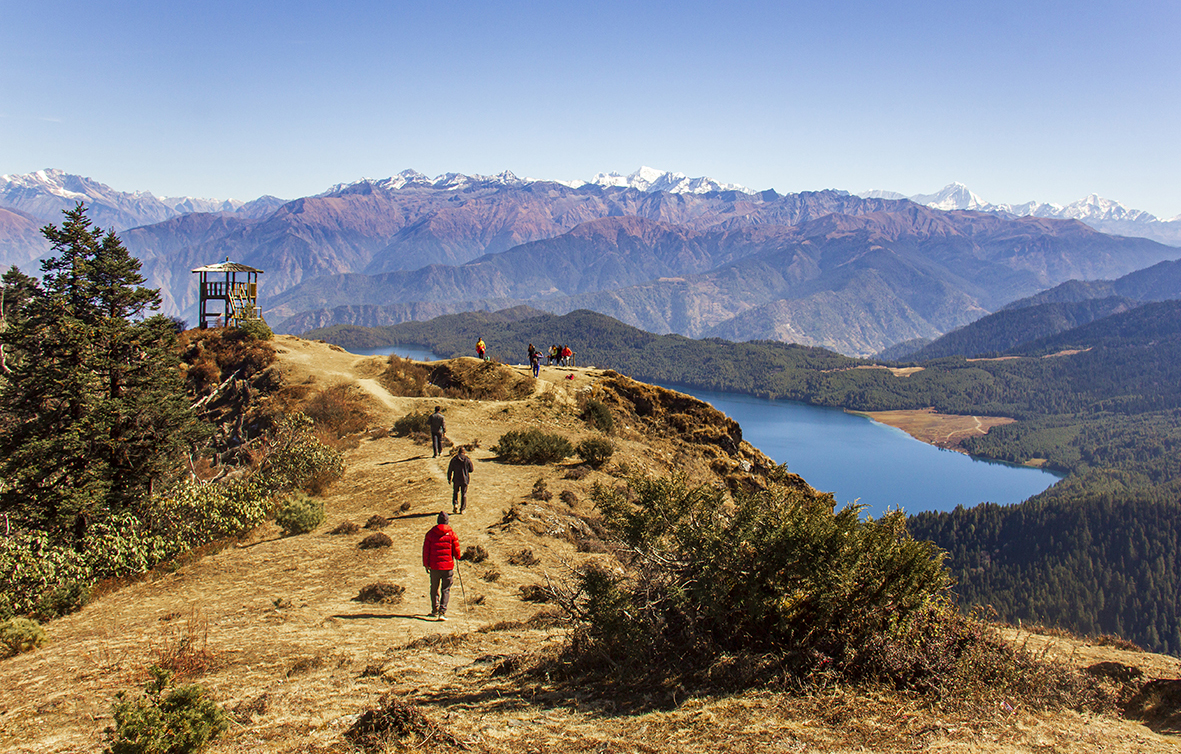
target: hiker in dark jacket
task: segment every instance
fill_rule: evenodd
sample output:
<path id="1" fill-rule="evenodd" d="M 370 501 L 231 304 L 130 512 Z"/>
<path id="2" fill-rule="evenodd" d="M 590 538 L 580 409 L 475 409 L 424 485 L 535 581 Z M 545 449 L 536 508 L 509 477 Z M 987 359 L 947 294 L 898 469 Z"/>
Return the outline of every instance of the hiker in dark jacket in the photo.
<path id="1" fill-rule="evenodd" d="M 473 470 L 473 464 L 463 447 L 460 447 L 456 456 L 453 457 L 448 467 L 447 477 L 453 486 L 453 513 L 463 513 L 466 508 L 466 492 L 470 479 L 470 475 Z"/>
<path id="2" fill-rule="evenodd" d="M 446 431 L 444 415 L 442 415 L 440 406 L 435 406 L 435 411 L 428 419 L 431 435 L 433 451 L 433 457 L 438 457 L 442 452 L 442 440 Z"/>
<path id="3" fill-rule="evenodd" d="M 455 562 L 461 559 L 461 551 L 457 536 L 449 524 L 448 515 L 442 511 L 438 514 L 436 526 L 429 530 L 424 539 L 423 548 L 423 564 L 430 575 L 431 583 L 431 609 L 430 617 L 445 620 L 453 578 Z"/>

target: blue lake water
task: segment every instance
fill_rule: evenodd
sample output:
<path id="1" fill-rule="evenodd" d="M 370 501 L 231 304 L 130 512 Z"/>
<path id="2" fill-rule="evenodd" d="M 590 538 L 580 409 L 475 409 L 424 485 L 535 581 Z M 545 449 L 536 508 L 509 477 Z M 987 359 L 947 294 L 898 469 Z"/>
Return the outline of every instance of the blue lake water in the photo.
<path id="1" fill-rule="evenodd" d="M 671 384 L 667 386 L 708 402 L 741 424 L 744 439 L 818 489 L 834 493 L 838 506 L 855 502 L 866 505 L 866 514 L 878 517 L 888 509 L 900 508 L 909 513 L 952 510 L 958 505 L 971 506 L 984 502 L 1007 504 L 1020 502 L 1054 484 L 1061 477 L 1041 470 L 982 460 L 922 443 L 902 431 L 838 409 L 815 407 L 791 401 L 776 401 L 735 393 L 709 391 Z M 363 350 L 364 355 L 395 354 L 425 361 L 439 358 L 427 349 L 403 345 Z"/>

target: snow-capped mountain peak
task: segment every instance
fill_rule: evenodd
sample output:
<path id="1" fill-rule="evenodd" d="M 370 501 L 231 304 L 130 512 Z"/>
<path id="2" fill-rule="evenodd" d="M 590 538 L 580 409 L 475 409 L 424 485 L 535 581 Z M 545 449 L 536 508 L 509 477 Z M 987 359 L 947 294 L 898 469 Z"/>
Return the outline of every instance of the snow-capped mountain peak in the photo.
<path id="1" fill-rule="evenodd" d="M 688 193 L 699 194 L 724 191 L 736 191 L 752 195 L 758 192 L 736 184 L 728 184 L 719 182 L 707 177 L 689 178 L 684 173 L 664 171 L 642 165 L 638 170 L 626 176 L 614 172 L 596 174 L 589 182 L 573 181 L 565 184 L 575 186 L 589 184 L 607 187 L 616 187 L 633 188 L 643 192 L 651 192 L 662 191 L 670 193 Z"/>

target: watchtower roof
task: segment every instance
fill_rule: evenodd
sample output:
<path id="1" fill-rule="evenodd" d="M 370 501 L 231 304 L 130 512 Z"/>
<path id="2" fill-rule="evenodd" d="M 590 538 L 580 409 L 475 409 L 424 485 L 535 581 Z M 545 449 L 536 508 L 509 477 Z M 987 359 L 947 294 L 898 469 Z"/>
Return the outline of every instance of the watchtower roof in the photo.
<path id="1" fill-rule="evenodd" d="M 205 266 L 193 269 L 192 273 L 212 272 L 210 273 L 223 272 L 243 272 L 262 273 L 265 271 L 239 263 L 232 262 L 227 259 L 225 262 Z"/>

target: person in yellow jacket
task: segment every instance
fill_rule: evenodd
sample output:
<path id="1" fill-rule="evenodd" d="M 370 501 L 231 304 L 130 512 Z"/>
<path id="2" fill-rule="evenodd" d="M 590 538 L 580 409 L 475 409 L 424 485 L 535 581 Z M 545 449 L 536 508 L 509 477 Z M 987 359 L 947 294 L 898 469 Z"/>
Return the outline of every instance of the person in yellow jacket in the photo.
<path id="1" fill-rule="evenodd" d="M 487 360 L 486 353 L 486 345 L 484 341 L 481 336 L 478 340 L 476 347 L 478 357 L 483 360 Z"/>

